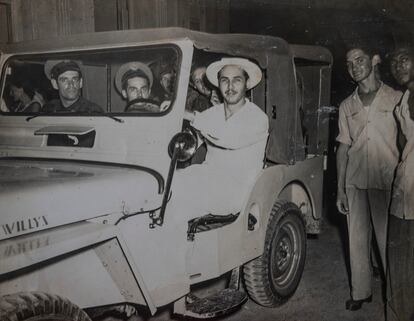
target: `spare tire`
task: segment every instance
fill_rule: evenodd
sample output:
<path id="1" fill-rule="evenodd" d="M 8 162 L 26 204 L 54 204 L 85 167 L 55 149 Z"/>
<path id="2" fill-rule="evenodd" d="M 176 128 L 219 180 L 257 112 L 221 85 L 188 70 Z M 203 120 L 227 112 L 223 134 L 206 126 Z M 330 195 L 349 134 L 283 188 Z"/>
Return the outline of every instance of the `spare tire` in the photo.
<path id="1" fill-rule="evenodd" d="M 68 300 L 59 296 L 41 292 L 21 292 L 16 294 L 6 295 L 0 298 L 0 320 L 3 321 L 92 321 L 85 312 L 77 306 Z"/>

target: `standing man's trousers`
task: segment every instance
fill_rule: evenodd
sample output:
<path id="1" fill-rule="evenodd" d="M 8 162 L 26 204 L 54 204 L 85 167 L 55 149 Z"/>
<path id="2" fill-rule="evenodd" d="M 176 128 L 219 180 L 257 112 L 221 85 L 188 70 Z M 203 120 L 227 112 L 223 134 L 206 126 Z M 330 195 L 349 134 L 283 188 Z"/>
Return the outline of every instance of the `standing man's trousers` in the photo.
<path id="1" fill-rule="evenodd" d="M 390 215 L 388 246 L 388 263 L 387 286 L 387 321 L 414 321 L 414 219 L 406 220 Z"/>
<path id="2" fill-rule="evenodd" d="M 371 261 L 371 243 L 373 231 L 376 238 L 384 270 L 386 269 L 386 248 L 388 217 L 388 210 L 390 198 L 390 191 L 375 189 L 361 189 L 349 187 L 346 190 L 348 200 L 349 212 L 347 216 L 349 243 L 349 248 L 351 275 L 351 297 L 355 300 L 365 299 L 371 295 L 372 272 Z"/>

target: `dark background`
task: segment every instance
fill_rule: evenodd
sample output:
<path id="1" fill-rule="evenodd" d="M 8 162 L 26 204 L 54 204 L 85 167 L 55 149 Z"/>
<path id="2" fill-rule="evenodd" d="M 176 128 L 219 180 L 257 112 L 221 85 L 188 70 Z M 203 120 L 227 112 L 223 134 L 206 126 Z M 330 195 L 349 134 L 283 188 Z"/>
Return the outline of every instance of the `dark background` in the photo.
<path id="1" fill-rule="evenodd" d="M 413 20 L 414 16 L 413 3 L 409 1 L 378 1 L 368 0 L 354 1 L 336 0 L 326 1 L 320 0 L 310 1 L 282 1 L 260 0 L 253 1 L 241 0 L 239 1 L 231 1 L 230 12 L 230 31 L 235 32 L 264 34 L 282 37 L 289 42 L 294 43 L 325 46 L 331 50 L 334 58 L 331 99 L 332 104 L 336 106 L 351 93 L 355 86 L 347 73 L 345 66 L 345 55 L 348 47 L 354 44 L 364 44 L 377 50 L 382 58 L 381 73 L 384 81 L 395 86 L 390 76 L 388 65 L 387 54 L 398 44 L 410 41 L 413 36 L 414 25 Z"/>

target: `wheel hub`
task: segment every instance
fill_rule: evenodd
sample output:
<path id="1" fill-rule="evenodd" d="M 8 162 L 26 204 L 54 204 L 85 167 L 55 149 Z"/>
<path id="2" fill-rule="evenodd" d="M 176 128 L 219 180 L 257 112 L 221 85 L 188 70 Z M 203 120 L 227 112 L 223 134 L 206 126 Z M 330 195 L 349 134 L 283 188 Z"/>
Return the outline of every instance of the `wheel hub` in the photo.
<path id="1" fill-rule="evenodd" d="M 292 255 L 292 251 L 291 244 L 288 238 L 284 237 L 285 238 L 282 238 L 278 244 L 277 248 L 276 259 L 275 261 L 277 269 L 281 272 L 286 269 L 286 268 L 289 264 Z"/>

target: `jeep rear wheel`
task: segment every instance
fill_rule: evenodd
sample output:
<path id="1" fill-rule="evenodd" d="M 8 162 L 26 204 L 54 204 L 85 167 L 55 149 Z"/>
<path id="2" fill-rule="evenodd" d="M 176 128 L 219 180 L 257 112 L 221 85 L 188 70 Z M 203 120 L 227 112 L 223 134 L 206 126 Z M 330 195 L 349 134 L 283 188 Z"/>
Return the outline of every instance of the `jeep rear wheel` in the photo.
<path id="1" fill-rule="evenodd" d="M 302 275 L 304 267 L 306 252 L 306 236 L 305 227 L 301 212 L 295 204 L 284 201 L 279 201 L 274 204 L 270 217 L 265 239 L 264 251 L 261 256 L 245 264 L 243 271 L 246 288 L 251 298 L 257 303 L 263 306 L 270 307 L 274 307 L 280 305 L 293 295 L 298 285 Z"/>
<path id="2" fill-rule="evenodd" d="M 5 296 L 0 299 L 0 320 L 3 321 L 91 321 L 87 314 L 81 309 L 68 300 L 58 296 L 40 292 L 23 292 Z"/>

